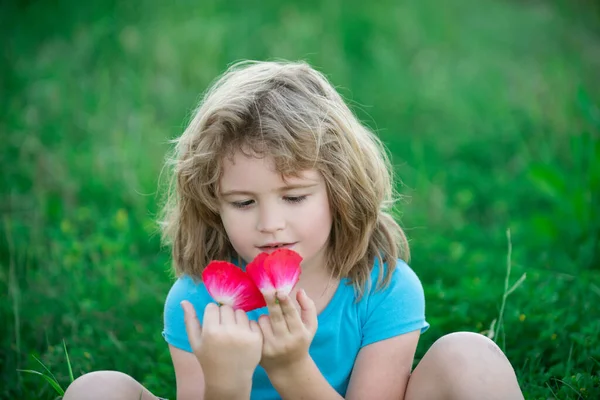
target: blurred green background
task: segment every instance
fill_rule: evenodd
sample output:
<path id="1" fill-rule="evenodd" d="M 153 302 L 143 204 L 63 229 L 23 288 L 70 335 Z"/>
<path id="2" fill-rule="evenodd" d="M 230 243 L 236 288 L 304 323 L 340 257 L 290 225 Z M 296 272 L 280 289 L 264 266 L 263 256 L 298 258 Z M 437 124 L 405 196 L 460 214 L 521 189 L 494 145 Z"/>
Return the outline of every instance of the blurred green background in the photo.
<path id="1" fill-rule="evenodd" d="M 411 240 L 412 266 L 424 282 L 427 300 L 427 317 L 432 326 L 419 343 L 417 361 L 439 336 L 459 329 L 494 334 L 513 364 L 527 399 L 600 399 L 600 7 L 594 1 L 514 0 L 296 1 L 202 1 L 158 2 L 34 0 L 1 3 L 0 209 L 0 288 L 3 300 L 0 304 L 0 397 L 8 399 L 55 399 L 58 393 L 40 376 L 16 371 L 27 368 L 47 373 L 34 357 L 39 358 L 65 389 L 70 379 L 62 340 L 67 346 L 74 375 L 98 369 L 116 369 L 133 375 L 158 395 L 175 398 L 175 382 L 167 347 L 161 336 L 163 301 L 172 282 L 168 249 L 161 249 L 155 221 L 160 195 L 157 186 L 169 140 L 180 134 L 206 86 L 232 62 L 243 59 L 304 59 L 326 74 L 364 122 L 378 133 L 391 151 L 403 199 L 396 209 Z M 521 283 L 508 297 L 504 295 L 517 280 Z M 512 266 L 507 284 L 507 259 Z"/>

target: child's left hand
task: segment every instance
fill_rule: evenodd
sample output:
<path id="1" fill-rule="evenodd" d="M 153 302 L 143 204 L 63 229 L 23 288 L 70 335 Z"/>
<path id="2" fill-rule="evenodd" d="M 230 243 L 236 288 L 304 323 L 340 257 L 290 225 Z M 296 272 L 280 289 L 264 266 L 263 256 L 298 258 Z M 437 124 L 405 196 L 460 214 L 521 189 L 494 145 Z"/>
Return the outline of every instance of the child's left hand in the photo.
<path id="1" fill-rule="evenodd" d="M 284 294 L 265 296 L 268 309 L 270 316 L 261 316 L 258 321 L 263 334 L 262 358 L 260 364 L 268 373 L 288 368 L 309 358 L 308 350 L 316 332 L 318 323 L 315 304 L 306 294 L 303 289 L 296 294 L 296 298 L 301 310 L 299 314 L 290 297 Z"/>

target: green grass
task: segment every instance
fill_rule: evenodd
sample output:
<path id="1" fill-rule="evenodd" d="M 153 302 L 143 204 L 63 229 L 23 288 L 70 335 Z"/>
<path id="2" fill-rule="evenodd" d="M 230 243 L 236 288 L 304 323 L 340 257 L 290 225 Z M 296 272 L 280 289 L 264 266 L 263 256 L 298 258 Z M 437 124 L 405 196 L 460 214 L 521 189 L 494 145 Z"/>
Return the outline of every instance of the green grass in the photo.
<path id="1" fill-rule="evenodd" d="M 245 2 L 139 2 L 92 1 L 86 5 L 64 0 L 2 3 L 0 21 L 4 41 L 1 52 L 0 187 L 0 290 L 6 294 L 0 305 L 0 399 L 52 399 L 61 393 L 42 376 L 18 370 L 38 370 L 64 390 L 73 377 L 97 369 L 117 369 L 133 376 L 158 395 L 175 398 L 175 382 L 167 348 L 161 336 L 163 301 L 172 281 L 168 250 L 160 248 L 155 222 L 158 201 L 157 184 L 168 140 L 180 134 L 203 89 L 231 62 L 242 59 L 305 59 L 326 73 L 366 123 L 378 132 L 389 148 L 407 201 L 398 205 L 398 215 L 411 240 L 413 266 L 425 285 L 430 330 L 421 338 L 417 360 L 440 335 L 458 330 L 492 333 L 513 364 L 527 399 L 600 399 L 600 183 L 600 13 L 594 2 L 481 0 L 344 2 L 338 1 L 285 3 L 266 1 L 251 7 Z"/>

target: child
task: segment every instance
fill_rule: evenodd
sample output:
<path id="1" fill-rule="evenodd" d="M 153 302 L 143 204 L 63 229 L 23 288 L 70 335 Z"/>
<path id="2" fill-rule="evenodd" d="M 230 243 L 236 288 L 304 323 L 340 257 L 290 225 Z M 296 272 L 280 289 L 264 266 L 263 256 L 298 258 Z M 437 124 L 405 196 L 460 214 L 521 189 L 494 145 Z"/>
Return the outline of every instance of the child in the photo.
<path id="1" fill-rule="evenodd" d="M 445 336 L 436 342 L 411 374 L 411 368 L 419 337 L 428 327 L 421 282 L 405 261 L 409 254 L 406 236 L 388 212 L 393 199 L 390 163 L 379 139 L 359 122 L 324 76 L 304 63 L 244 62 L 232 66 L 208 92 L 176 146 L 173 192 L 166 204 L 163 225 L 165 236 L 172 244 L 175 268 L 179 277 L 166 298 L 164 337 L 169 345 L 177 381 L 177 399 L 189 399 L 518 399 L 522 397 L 513 369 L 501 350 L 485 336 L 463 332 Z M 302 275 L 292 294 L 265 295 L 267 307 L 248 312 L 214 304 L 200 278 L 204 267 L 212 260 L 228 260 L 243 268 L 260 252 L 272 252 L 279 248 L 291 248 L 302 256 Z M 127 374 L 105 371 L 83 375 L 70 386 L 64 398 L 156 399 Z"/>

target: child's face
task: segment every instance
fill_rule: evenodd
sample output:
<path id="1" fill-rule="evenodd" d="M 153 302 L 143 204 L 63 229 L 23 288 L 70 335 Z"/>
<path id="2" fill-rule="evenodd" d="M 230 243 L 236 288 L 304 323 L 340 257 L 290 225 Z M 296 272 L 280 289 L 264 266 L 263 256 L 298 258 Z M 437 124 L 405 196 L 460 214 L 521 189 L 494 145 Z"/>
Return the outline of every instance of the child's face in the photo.
<path id="1" fill-rule="evenodd" d="M 255 256 L 262 252 L 272 252 L 278 247 L 288 247 L 299 253 L 303 258 L 302 268 L 309 270 L 324 268 L 326 248 L 332 224 L 332 219 L 326 187 L 322 175 L 316 170 L 303 171 L 300 178 L 289 178 L 284 181 L 279 173 L 275 171 L 272 158 L 250 158 L 239 152 L 232 159 L 224 159 L 223 173 L 220 184 L 221 208 L 221 218 L 230 241 L 237 252 L 246 262 L 250 262 Z"/>

